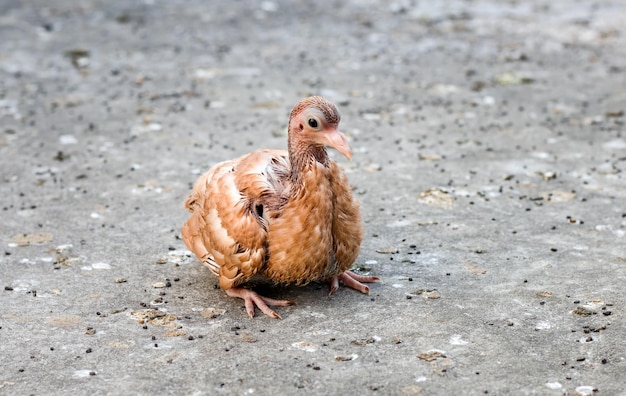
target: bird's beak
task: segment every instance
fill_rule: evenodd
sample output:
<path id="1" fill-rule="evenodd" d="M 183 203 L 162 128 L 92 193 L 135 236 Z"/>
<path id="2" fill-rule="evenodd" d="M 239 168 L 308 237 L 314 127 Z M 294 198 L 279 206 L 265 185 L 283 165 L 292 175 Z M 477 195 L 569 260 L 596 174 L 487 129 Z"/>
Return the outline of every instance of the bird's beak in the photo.
<path id="1" fill-rule="evenodd" d="M 335 149 L 347 158 L 351 160 L 352 156 L 352 151 L 348 143 L 346 136 L 337 129 L 335 128 L 327 131 L 322 134 L 322 144 L 326 145 Z"/>

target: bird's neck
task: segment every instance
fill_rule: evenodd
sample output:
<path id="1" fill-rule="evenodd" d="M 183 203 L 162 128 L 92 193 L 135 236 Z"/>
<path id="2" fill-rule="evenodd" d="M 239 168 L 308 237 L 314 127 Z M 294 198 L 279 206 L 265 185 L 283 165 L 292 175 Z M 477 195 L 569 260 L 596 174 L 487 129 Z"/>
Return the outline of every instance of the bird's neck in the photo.
<path id="1" fill-rule="evenodd" d="M 301 180 L 300 175 L 301 175 L 317 163 L 328 167 L 329 159 L 326 149 L 322 146 L 307 144 L 304 142 L 293 139 L 289 139 L 288 144 L 288 150 L 291 167 L 291 179 L 294 185 L 298 185 Z"/>

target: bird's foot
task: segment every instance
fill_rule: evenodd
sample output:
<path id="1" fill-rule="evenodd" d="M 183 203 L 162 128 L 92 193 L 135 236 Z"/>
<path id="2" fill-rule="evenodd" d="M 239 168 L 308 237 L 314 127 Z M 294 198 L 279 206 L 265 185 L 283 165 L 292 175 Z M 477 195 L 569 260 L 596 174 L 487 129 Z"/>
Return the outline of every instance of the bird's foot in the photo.
<path id="1" fill-rule="evenodd" d="M 339 281 L 343 282 L 345 286 L 352 288 L 361 292 L 369 295 L 370 291 L 369 287 L 362 283 L 371 283 L 375 282 L 379 280 L 379 278 L 375 276 L 364 276 L 356 274 L 350 271 L 346 271 L 343 273 L 335 276 L 331 279 L 330 286 L 330 294 L 332 294 L 339 289 Z"/>
<path id="2" fill-rule="evenodd" d="M 272 318 L 283 319 L 280 315 L 268 307 L 271 306 L 289 306 L 295 304 L 295 302 L 287 300 L 278 300 L 262 296 L 252 290 L 244 288 L 232 288 L 225 290 L 226 294 L 231 297 L 236 297 L 244 300 L 246 310 L 250 318 L 253 318 L 255 314 L 255 306 L 259 308 L 264 314 Z"/>

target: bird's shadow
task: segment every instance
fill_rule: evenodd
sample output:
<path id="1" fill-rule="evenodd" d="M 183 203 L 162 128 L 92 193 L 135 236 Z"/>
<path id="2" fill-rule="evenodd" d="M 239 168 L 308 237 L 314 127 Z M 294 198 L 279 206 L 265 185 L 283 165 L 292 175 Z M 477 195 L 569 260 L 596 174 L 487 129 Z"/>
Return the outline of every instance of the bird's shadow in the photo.
<path id="1" fill-rule="evenodd" d="M 262 278 L 250 280 L 242 286 L 249 288 L 264 296 L 277 299 L 286 299 L 298 302 L 297 300 L 304 299 L 306 300 L 324 297 L 328 297 L 329 285 L 330 284 L 322 282 L 312 282 L 305 285 L 283 284 L 275 283 L 268 279 Z"/>

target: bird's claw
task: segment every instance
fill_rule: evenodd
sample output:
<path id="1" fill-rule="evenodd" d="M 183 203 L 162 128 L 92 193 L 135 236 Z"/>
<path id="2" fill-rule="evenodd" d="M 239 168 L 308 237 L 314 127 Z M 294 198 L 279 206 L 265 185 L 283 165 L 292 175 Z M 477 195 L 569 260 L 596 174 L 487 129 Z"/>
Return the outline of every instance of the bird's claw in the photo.
<path id="1" fill-rule="evenodd" d="M 339 287 L 339 281 L 343 282 L 345 286 L 352 288 L 361 292 L 369 295 L 370 290 L 368 286 L 367 286 L 362 283 L 373 283 L 379 280 L 379 278 L 375 276 L 365 276 L 356 274 L 351 271 L 346 271 L 343 273 L 335 276 L 331 279 L 330 288 L 330 292 L 331 296 Z"/>
<path id="2" fill-rule="evenodd" d="M 255 314 L 255 307 L 258 307 L 263 313 L 269 317 L 277 319 L 283 319 L 280 315 L 270 308 L 268 306 L 287 306 L 294 305 L 295 302 L 287 300 L 278 300 L 262 296 L 252 290 L 244 288 L 232 288 L 226 290 L 227 295 L 243 299 L 245 304 L 246 311 L 249 317 L 253 318 Z"/>

